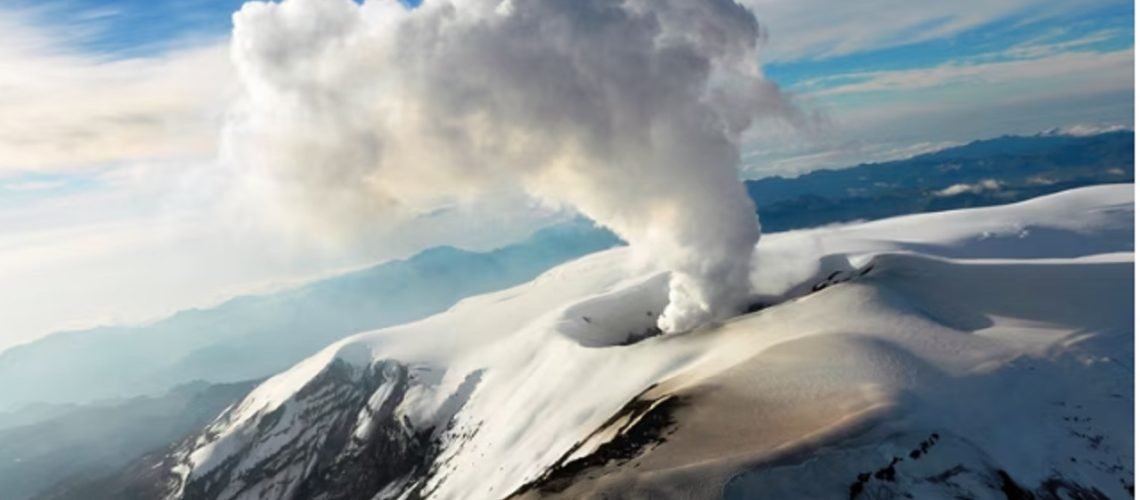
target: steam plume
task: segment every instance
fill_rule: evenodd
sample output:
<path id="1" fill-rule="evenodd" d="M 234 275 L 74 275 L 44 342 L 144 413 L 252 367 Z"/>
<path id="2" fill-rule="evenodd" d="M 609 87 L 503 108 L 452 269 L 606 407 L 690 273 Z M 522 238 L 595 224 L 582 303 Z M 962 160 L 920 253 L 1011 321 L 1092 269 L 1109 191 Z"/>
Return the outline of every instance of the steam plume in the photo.
<path id="1" fill-rule="evenodd" d="M 791 109 L 774 85 L 762 79 L 757 64 L 758 23 L 748 10 L 731 0 L 430 0 L 411 10 L 394 1 L 287 0 L 278 4 L 250 2 L 236 14 L 232 51 L 247 97 L 226 128 L 226 153 L 300 212 L 343 222 L 412 215 L 442 202 L 460 200 L 506 186 L 518 186 L 547 203 L 570 206 L 613 231 L 672 271 L 669 305 L 657 321 L 663 331 L 679 333 L 738 312 L 749 293 L 747 273 L 760 232 L 752 204 L 738 179 L 739 139 L 756 117 L 789 115 Z"/>

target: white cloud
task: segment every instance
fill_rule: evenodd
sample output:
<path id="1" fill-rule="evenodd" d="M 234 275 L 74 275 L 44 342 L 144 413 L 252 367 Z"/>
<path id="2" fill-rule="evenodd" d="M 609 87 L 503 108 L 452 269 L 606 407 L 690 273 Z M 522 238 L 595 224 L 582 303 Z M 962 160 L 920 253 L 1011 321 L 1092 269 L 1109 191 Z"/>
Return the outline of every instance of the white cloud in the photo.
<path id="1" fill-rule="evenodd" d="M 980 94 L 983 87 L 1022 83 L 1032 84 L 1035 91 L 1054 90 L 1062 86 L 1075 92 L 1088 93 L 1128 90 L 1132 88 L 1132 73 L 1133 51 L 1128 49 L 1111 52 L 1064 52 L 1034 59 L 982 63 L 952 62 L 931 68 L 840 74 L 805 82 L 802 86 L 806 88 L 820 87 L 834 81 L 857 80 L 851 83 L 828 86 L 822 90 L 807 92 L 809 96 L 817 98 L 871 92 L 901 92 L 968 84 Z"/>
<path id="2" fill-rule="evenodd" d="M 751 177 L 794 174 L 821 167 L 844 167 L 862 162 L 889 160 L 941 146 L 1005 134 L 1035 134 L 1052 127 L 1071 134 L 1132 127 L 1133 55 L 1132 49 L 1103 53 L 1059 52 L 1035 59 L 995 62 L 961 62 L 930 68 L 834 75 L 801 85 L 799 98 L 820 110 L 825 118 L 810 134 L 791 130 L 776 130 L 750 136 L 754 139 L 746 151 L 764 152 L 745 157 L 746 174 Z M 1098 124 L 1095 128 L 1073 124 Z"/>
<path id="3" fill-rule="evenodd" d="M 945 197 L 954 196 L 966 193 L 980 194 L 986 191 L 992 191 L 1000 189 L 1002 185 L 999 181 L 992 179 L 988 179 L 972 184 L 964 184 L 966 183 L 955 184 L 941 190 L 936 191 L 934 195 L 940 197 Z"/>
<path id="4" fill-rule="evenodd" d="M 444 243 L 477 250 L 496 247 L 521 239 L 533 230 L 569 215 L 536 204 L 515 193 L 503 193 L 427 215 L 396 220 L 373 219 L 359 225 L 351 241 L 332 241 L 310 233 L 292 233 L 233 202 L 250 193 L 237 191 L 237 172 L 215 162 L 220 125 L 237 88 L 229 57 L 228 40 L 207 44 L 185 44 L 153 57 L 118 58 L 88 53 L 78 48 L 92 25 L 76 26 L 80 33 L 52 30 L 32 23 L 30 13 L 0 7 L 0 103 L 6 114 L 0 125 L 0 284 L 1 349 L 60 329 L 153 319 L 189 307 L 211 304 L 228 297 L 403 256 Z M 50 176 L 22 174 L 50 171 Z"/>
<path id="5" fill-rule="evenodd" d="M 766 61 L 783 61 L 827 57 L 947 37 L 1015 16 L 1022 22 L 1070 13 L 1087 11 L 1096 7 L 1118 3 L 1111 0 L 964 0 L 940 2 L 917 2 L 913 0 L 874 0 L 852 1 L 816 0 L 741 0 L 756 12 L 761 23 L 769 28 L 769 41 L 764 57 Z"/>
<path id="6" fill-rule="evenodd" d="M 58 188 L 65 185 L 64 181 L 56 180 L 33 180 L 29 181 L 20 181 L 0 182 L 0 191 L 21 192 L 43 191 Z"/>
<path id="7" fill-rule="evenodd" d="M 756 48 L 759 29 L 750 11 L 729 0 L 597 0 L 519 2 L 507 9 L 499 1 L 435 1 L 407 11 L 395 3 L 355 3 L 348 0 L 286 0 L 280 3 L 247 3 L 234 18 L 234 59 L 248 98 L 227 126 L 225 152 L 261 186 L 269 186 L 282 207 L 294 209 L 290 219 L 314 221 L 321 228 L 379 217 L 398 217 L 440 203 L 486 196 L 489 189 L 522 189 L 544 202 L 570 207 L 613 231 L 671 273 L 669 300 L 657 324 L 666 332 L 681 332 L 736 313 L 749 298 L 747 271 L 759 232 L 753 205 L 738 180 L 739 138 L 755 119 L 798 121 L 802 118 L 775 85 L 759 77 Z"/>
<path id="8" fill-rule="evenodd" d="M 20 170 L 53 170 L 135 159 L 212 154 L 215 149 L 217 126 L 233 86 L 233 77 L 224 43 L 184 47 L 157 56 L 117 59 L 86 53 L 74 47 L 80 35 L 66 33 L 66 27 L 47 28 L 33 22 L 29 11 L 0 8 L 0 109 L 4 109 L 4 120 L 0 121 L 0 174 Z"/>
<path id="9" fill-rule="evenodd" d="M 1065 52 L 1071 52 L 1077 49 L 1087 48 L 1092 45 L 1108 41 L 1121 36 L 1121 31 L 1116 29 L 1101 30 L 1081 37 L 1059 41 L 1052 40 L 1063 36 L 1069 31 L 1063 28 L 1058 28 L 1039 38 L 1024 42 L 994 54 L 993 56 L 1016 59 L 1034 59 Z"/>
<path id="10" fill-rule="evenodd" d="M 864 163 L 882 162 L 903 159 L 953 146 L 960 143 L 950 141 L 906 143 L 876 142 L 861 140 L 828 139 L 821 137 L 806 140 L 802 138 L 787 137 L 778 144 L 769 142 L 745 149 L 741 170 L 746 178 L 758 178 L 772 176 L 794 177 L 815 170 L 826 168 L 842 168 Z"/>
<path id="11" fill-rule="evenodd" d="M 481 203 L 395 224 L 378 223 L 361 231 L 351 245 L 331 245 L 307 235 L 281 233 L 255 219 L 244 219 L 222 203 L 220 184 L 228 181 L 213 165 L 190 160 L 170 160 L 159 162 L 136 162 L 116 168 L 60 174 L 89 177 L 90 188 L 26 200 L 14 206 L 0 194 L 0 305 L 0 350 L 62 329 L 150 321 L 187 308 L 212 305 L 238 294 L 264 291 L 412 254 L 420 249 L 443 244 L 478 250 L 498 247 L 525 237 L 529 232 L 568 216 L 514 199 L 488 198 Z"/>
<path id="12" fill-rule="evenodd" d="M 1080 137 L 1125 130 L 1129 130 L 1131 128 L 1122 124 L 1103 123 L 1094 124 L 1088 123 L 1079 123 L 1068 126 L 1050 129 L 1042 132 L 1041 135 L 1058 135 Z"/>

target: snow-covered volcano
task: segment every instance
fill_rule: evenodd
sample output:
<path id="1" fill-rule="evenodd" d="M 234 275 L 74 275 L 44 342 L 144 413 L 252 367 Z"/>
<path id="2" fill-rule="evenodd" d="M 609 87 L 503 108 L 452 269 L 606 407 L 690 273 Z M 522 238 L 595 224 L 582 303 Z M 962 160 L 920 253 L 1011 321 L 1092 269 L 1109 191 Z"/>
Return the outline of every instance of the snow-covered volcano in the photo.
<path id="1" fill-rule="evenodd" d="M 870 223 L 767 235 L 758 246 L 753 281 L 759 310 L 689 334 L 656 336 L 655 321 L 666 301 L 668 275 L 635 266 L 627 248 L 609 250 L 557 267 L 526 285 L 465 300 L 446 312 L 418 322 L 352 336 L 272 378 L 165 459 L 164 493 L 175 498 L 487 498 L 546 496 L 789 498 L 1016 498 L 1031 491 L 1045 497 L 1073 492 L 1117 498 L 1131 497 L 1133 466 L 1133 187 L 1121 185 L 1077 190 L 1014 205 L 898 218 Z"/>

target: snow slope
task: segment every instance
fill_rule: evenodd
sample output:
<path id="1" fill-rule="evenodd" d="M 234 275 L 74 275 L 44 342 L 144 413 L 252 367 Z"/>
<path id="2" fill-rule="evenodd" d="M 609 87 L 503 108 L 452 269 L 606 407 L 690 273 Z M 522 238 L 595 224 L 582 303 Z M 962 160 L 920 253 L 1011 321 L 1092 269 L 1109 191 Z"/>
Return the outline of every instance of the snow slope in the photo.
<path id="1" fill-rule="evenodd" d="M 172 456 L 171 498 L 365 498 L 373 497 L 492 498 L 554 494 L 678 495 L 747 498 L 761 491 L 776 497 L 888 495 L 1003 497 L 1010 489 L 1098 491 L 1111 498 L 1129 497 L 1132 473 L 1133 186 L 1117 185 L 1081 189 L 1007 206 L 904 217 L 868 223 L 768 235 L 759 243 L 752 281 L 765 308 L 711 328 L 678 336 L 654 336 L 653 325 L 666 300 L 667 275 L 638 265 L 627 247 L 609 250 L 563 265 L 520 287 L 472 298 L 426 320 L 349 337 L 270 379 Z M 597 460 L 665 413 L 663 432 L 621 459 Z"/>

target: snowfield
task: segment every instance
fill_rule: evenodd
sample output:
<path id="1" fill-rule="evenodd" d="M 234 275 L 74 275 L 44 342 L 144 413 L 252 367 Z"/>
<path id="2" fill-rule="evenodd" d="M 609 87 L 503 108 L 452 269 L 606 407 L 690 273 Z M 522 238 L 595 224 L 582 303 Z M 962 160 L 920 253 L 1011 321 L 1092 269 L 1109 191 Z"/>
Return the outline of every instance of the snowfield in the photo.
<path id="1" fill-rule="evenodd" d="M 655 322 L 666 302 L 668 275 L 640 266 L 628 247 L 609 250 L 554 268 L 527 285 L 468 299 L 429 319 L 346 338 L 267 381 L 174 454 L 168 490 L 171 498 L 503 498 L 508 496 L 746 498 L 887 498 L 909 494 L 916 498 L 1007 498 L 1028 490 L 1045 497 L 1075 492 L 1130 499 L 1133 485 L 1133 185 L 1085 188 L 1007 206 L 910 216 L 873 222 L 765 235 L 757 247 L 752 280 L 760 309 L 712 327 L 680 335 L 655 335 Z"/>

